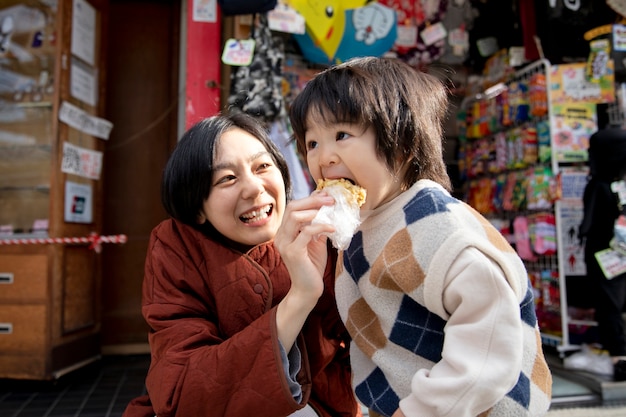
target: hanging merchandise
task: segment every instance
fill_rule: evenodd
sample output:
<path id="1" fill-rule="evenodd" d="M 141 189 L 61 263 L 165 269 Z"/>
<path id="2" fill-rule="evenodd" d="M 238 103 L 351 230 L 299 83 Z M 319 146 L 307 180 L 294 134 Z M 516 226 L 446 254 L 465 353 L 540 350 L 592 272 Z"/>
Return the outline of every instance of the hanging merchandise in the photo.
<path id="1" fill-rule="evenodd" d="M 536 257 L 532 250 L 531 240 L 530 239 L 529 224 L 528 218 L 524 216 L 517 216 L 513 221 L 513 225 L 515 245 L 516 250 L 518 254 L 523 260 L 530 261 L 535 261 Z"/>
<path id="2" fill-rule="evenodd" d="M 323 40 L 316 40 L 315 36 L 311 31 L 308 16 L 304 15 L 307 20 L 307 32 L 302 35 L 293 35 L 306 59 L 311 62 L 324 65 L 330 65 L 342 62 L 354 57 L 365 56 L 380 56 L 391 49 L 397 36 L 397 19 L 394 10 L 390 8 L 377 3 L 372 3 L 365 6 L 340 10 L 343 20 L 336 17 L 335 21 L 342 21 L 335 28 L 331 28 L 332 35 Z M 343 29 L 338 35 L 333 31 Z M 335 48 L 334 42 L 338 42 Z"/>
<path id="3" fill-rule="evenodd" d="M 218 4 L 219 4 L 223 15 L 229 16 L 234 15 L 240 15 L 262 13 L 267 12 L 274 9 L 277 4 L 277 0 L 257 0 L 253 1 L 247 0 L 218 0 Z"/>
<path id="4" fill-rule="evenodd" d="M 268 23 L 271 30 L 294 34 L 305 34 L 305 18 L 294 9 L 287 4 L 281 3 L 274 9 L 268 13 Z"/>
<path id="5" fill-rule="evenodd" d="M 534 253 L 540 255 L 556 255 L 557 249 L 556 221 L 554 214 L 546 212 L 541 212 L 532 215 L 529 227 L 529 233 L 531 242 L 531 246 Z"/>
<path id="6" fill-rule="evenodd" d="M 284 59 L 284 50 L 283 45 L 279 38 L 273 37 L 268 25 L 267 14 L 259 14 L 258 19 L 254 19 L 253 38 L 255 42 L 254 54 L 250 65 L 234 67 L 231 77 L 231 93 L 228 99 L 228 103 L 231 107 L 238 108 L 244 112 L 268 122 L 285 114 L 284 101 L 282 91 L 282 66 Z"/>
<path id="7" fill-rule="evenodd" d="M 421 1 L 393 0 L 379 0 L 379 3 L 391 8 L 396 12 L 397 18 L 397 36 L 393 46 L 392 50 L 399 55 L 403 55 L 407 53 L 411 50 L 417 47 L 418 29 L 418 22 L 424 21 L 424 16 Z"/>
<path id="8" fill-rule="evenodd" d="M 474 17 L 474 11 L 469 0 L 450 0 L 442 21 L 442 23 L 448 33 L 443 54 L 440 59 L 440 62 L 451 65 L 457 64 L 463 64 L 468 57 L 469 49 L 469 32 L 472 28 Z"/>
<path id="9" fill-rule="evenodd" d="M 418 23 L 418 30 L 417 47 L 398 57 L 413 66 L 417 67 L 430 64 L 441 58 L 444 52 L 448 33 L 443 24 L 443 20 L 445 16 L 448 5 L 448 0 L 421 0 L 423 12 L 423 20 Z"/>
<path id="10" fill-rule="evenodd" d="M 587 81 L 599 83 L 602 77 L 606 76 L 609 69 L 608 63 L 611 51 L 609 39 L 601 38 L 603 39 L 597 39 L 590 42 L 590 51 L 585 74 Z"/>

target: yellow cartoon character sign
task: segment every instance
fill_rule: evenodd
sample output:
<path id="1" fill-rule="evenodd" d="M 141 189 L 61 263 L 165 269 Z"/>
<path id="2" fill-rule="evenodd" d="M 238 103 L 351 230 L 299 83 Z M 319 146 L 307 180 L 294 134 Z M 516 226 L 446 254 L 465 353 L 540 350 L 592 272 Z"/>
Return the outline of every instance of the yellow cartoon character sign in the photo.
<path id="1" fill-rule="evenodd" d="M 357 8 L 366 4 L 367 0 L 286 0 L 287 3 L 305 18 L 306 26 L 308 32 L 318 47 L 330 58 L 334 57 L 341 42 L 343 37 L 346 21 L 345 10 Z"/>

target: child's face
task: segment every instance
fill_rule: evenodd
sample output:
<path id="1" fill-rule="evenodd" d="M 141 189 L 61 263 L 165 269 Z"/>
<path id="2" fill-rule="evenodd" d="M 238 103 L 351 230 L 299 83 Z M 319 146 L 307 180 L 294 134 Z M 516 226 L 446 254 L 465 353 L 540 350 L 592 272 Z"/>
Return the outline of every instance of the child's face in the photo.
<path id="1" fill-rule="evenodd" d="M 371 210 L 396 197 L 401 191 L 401 182 L 399 176 L 393 176 L 386 164 L 376 153 L 376 136 L 373 127 L 365 128 L 360 125 L 341 123 L 317 123 L 313 120 L 309 120 L 305 138 L 307 153 L 307 164 L 311 174 L 315 180 L 345 178 L 366 189 L 367 197 L 361 210 Z"/>

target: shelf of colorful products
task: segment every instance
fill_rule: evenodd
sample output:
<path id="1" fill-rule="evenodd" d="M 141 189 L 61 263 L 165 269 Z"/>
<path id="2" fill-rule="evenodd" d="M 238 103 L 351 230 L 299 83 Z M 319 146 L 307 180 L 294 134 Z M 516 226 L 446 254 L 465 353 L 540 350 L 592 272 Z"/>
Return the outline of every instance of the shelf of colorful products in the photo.
<path id="1" fill-rule="evenodd" d="M 466 201 L 489 219 L 514 246 L 526 265 L 535 296 L 536 309 L 542 336 L 542 344 L 553 346 L 562 351 L 579 348 L 570 344 L 564 270 L 564 261 L 558 252 L 561 244 L 559 201 L 559 165 L 555 160 L 550 142 L 549 82 L 550 66 L 547 60 L 539 60 L 514 73 L 504 81 L 485 89 L 483 93 L 465 99 L 457 118 L 460 135 L 460 148 L 459 161 Z"/>

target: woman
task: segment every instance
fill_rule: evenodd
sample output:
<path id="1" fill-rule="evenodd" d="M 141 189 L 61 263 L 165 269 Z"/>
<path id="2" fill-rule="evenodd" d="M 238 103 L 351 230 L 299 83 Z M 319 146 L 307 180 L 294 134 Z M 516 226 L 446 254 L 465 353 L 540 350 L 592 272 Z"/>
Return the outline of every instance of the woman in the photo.
<path id="1" fill-rule="evenodd" d="M 297 238 L 299 225 L 308 223 L 322 205 L 333 204 L 332 198 L 320 192 L 286 206 L 291 187 L 289 173 L 284 159 L 257 120 L 241 112 L 208 118 L 191 127 L 183 136 L 166 165 L 162 186 L 162 201 L 171 218 L 162 222 L 152 231 L 145 266 L 142 312 L 150 327 L 151 365 L 146 379 L 147 395 L 132 400 L 123 416 L 256 416 L 357 416 L 361 410 L 351 391 L 348 352 L 349 337 L 339 318 L 334 299 L 334 269 L 336 254 L 330 250 L 325 238 L 311 239 L 311 234 L 319 235 L 334 230 L 326 225 L 309 226 L 301 239 Z M 288 271 L 273 241 L 281 242 L 281 253 L 294 266 Z M 279 230 L 284 217 L 287 225 Z"/>

